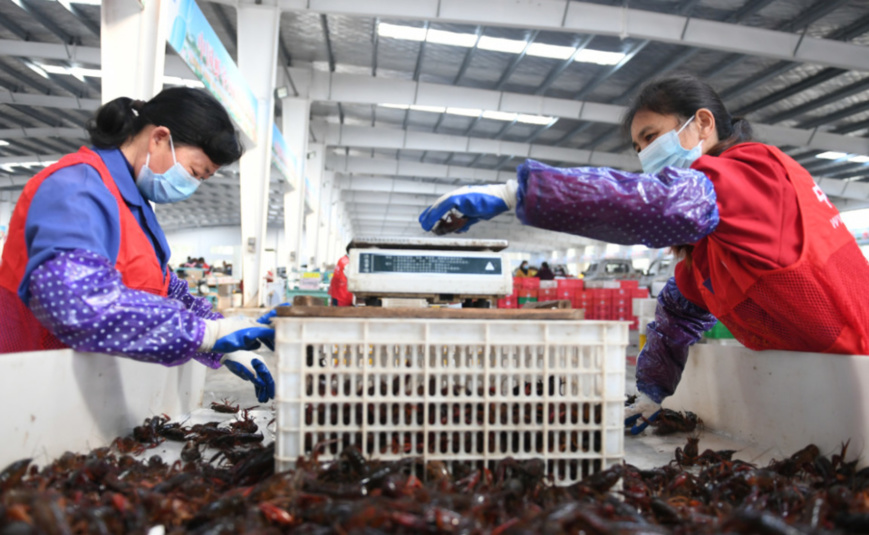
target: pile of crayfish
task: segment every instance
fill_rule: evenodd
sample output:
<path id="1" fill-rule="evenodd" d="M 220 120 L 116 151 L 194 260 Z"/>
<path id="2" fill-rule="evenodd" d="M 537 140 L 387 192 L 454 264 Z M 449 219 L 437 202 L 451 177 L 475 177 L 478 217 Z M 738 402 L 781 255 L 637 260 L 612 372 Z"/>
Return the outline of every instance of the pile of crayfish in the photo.
<path id="1" fill-rule="evenodd" d="M 829 458 L 811 445 L 791 456 L 762 467 L 732 459 L 734 451 L 699 451 L 699 437 L 692 436 L 669 465 L 647 471 L 622 463 L 569 486 L 555 486 L 546 474 L 544 461 L 506 459 L 488 466 L 453 464 L 452 474 L 441 462 L 422 463 L 416 456 L 389 463 L 367 459 L 354 447 L 347 447 L 336 459 L 322 463 L 317 456 L 327 445 L 319 443 L 311 455 L 299 458 L 294 470 L 274 474 L 274 447 L 252 440 L 219 437 L 252 435 L 249 423 L 227 428 L 210 425 L 195 429 L 159 417 L 148 419 L 129 436 L 86 454 L 68 453 L 41 469 L 25 458 L 0 471 L 0 533 L 98 534 L 119 533 L 236 533 L 373 534 L 382 533 L 550 534 L 768 533 L 869 533 L 869 469 L 857 470 L 855 461 L 845 461 L 846 446 Z M 183 440 L 204 451 L 219 450 L 220 456 L 190 455 L 170 465 L 156 455 L 146 458 L 150 446 L 163 440 Z M 242 412 L 238 422 L 249 420 Z"/>

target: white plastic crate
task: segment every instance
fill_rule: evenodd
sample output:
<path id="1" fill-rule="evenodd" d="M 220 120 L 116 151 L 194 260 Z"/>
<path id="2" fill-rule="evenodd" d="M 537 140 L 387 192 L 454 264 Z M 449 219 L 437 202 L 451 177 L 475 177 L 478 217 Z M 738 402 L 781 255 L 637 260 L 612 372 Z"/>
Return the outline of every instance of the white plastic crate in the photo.
<path id="1" fill-rule="evenodd" d="M 623 460 L 623 414 L 628 323 L 611 321 L 555 321 L 334 318 L 276 318 L 278 355 L 276 469 L 290 469 L 300 455 L 309 454 L 318 443 L 328 441 L 319 459 L 335 458 L 348 445 L 356 445 L 367 457 L 388 460 L 418 455 L 425 461 L 466 462 L 485 467 L 510 456 L 516 459 L 544 458 L 549 473 L 561 484 L 572 483 Z"/>

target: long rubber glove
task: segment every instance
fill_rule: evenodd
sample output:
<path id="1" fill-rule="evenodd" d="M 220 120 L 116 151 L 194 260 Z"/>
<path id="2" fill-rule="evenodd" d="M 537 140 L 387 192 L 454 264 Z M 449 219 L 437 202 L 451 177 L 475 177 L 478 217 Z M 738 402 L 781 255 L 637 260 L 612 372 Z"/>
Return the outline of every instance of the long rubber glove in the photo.
<path id="1" fill-rule="evenodd" d="M 274 350 L 274 328 L 266 327 L 251 318 L 223 318 L 216 320 L 204 320 L 206 325 L 204 336 L 198 351 L 207 352 L 230 353 L 236 351 L 258 349 L 263 342 L 272 350 Z"/>
<path id="2" fill-rule="evenodd" d="M 713 327 L 717 320 L 712 314 L 688 301 L 679 291 L 674 278 L 670 278 L 658 297 L 655 320 L 647 326 L 646 343 L 637 359 L 637 386 L 640 396 L 635 404 L 625 410 L 632 417 L 640 414 L 648 421 L 652 420 L 664 398 L 673 394 L 680 381 L 687 358 L 689 347 L 698 341 L 704 332 Z M 644 422 L 634 431 L 638 416 L 629 422 L 627 417 L 624 425 L 632 427 L 632 434 L 640 433 L 648 423 Z"/>
<path id="3" fill-rule="evenodd" d="M 425 209 L 419 217 L 419 222 L 424 230 L 438 233 L 445 221 L 451 217 L 466 221 L 463 225 L 457 228 L 450 228 L 446 231 L 461 233 L 465 232 L 474 224 L 481 220 L 488 220 L 516 206 L 518 184 L 516 180 L 511 180 L 504 184 L 480 186 L 466 186 L 453 191 L 442 196 L 431 206 Z"/>
<path id="4" fill-rule="evenodd" d="M 247 351 L 237 351 L 223 356 L 221 362 L 226 368 L 239 377 L 253 383 L 258 401 L 262 403 L 274 398 L 275 394 L 275 383 L 269 370 L 265 363 L 259 358 L 257 354 Z"/>

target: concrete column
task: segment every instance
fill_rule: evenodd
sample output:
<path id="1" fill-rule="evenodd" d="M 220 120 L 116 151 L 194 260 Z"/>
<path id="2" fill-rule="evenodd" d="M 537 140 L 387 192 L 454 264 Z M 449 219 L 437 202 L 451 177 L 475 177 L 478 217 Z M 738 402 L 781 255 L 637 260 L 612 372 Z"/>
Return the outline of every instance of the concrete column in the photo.
<path id="1" fill-rule="evenodd" d="M 145 1 L 144 6 L 136 0 L 113 0 L 103 3 L 101 10 L 101 33 L 100 37 L 101 69 L 104 74 L 101 83 L 101 96 L 103 104 L 121 96 L 144 100 L 148 100 L 162 89 L 165 58 L 166 38 L 165 30 L 160 23 L 160 1 Z"/>
<path id="2" fill-rule="evenodd" d="M 302 242 L 301 238 L 304 214 L 304 178 L 307 166 L 309 120 L 310 116 L 310 100 L 295 98 L 285 98 L 281 100 L 282 109 L 281 126 L 282 133 L 289 149 L 296 156 L 297 162 L 296 175 L 297 179 L 293 190 L 284 195 L 284 223 L 286 244 L 291 256 L 287 263 L 288 269 L 298 269 L 303 262 L 304 253 L 301 249 Z"/>
<path id="3" fill-rule="evenodd" d="M 318 249 L 318 233 L 320 218 L 320 200 L 323 193 L 321 186 L 325 165 L 325 145 L 308 143 L 308 159 L 306 171 L 307 182 L 306 187 L 311 187 L 313 191 L 310 197 L 311 203 L 310 210 L 305 217 L 305 243 L 306 247 L 305 262 L 310 270 L 314 269 L 320 262 L 320 255 Z"/>
<path id="4" fill-rule="evenodd" d="M 329 237 L 331 229 L 331 221 L 332 207 L 333 200 L 336 196 L 334 189 L 334 173 L 328 171 L 324 171 L 321 182 L 320 195 L 321 195 L 320 212 L 318 219 L 317 234 L 317 251 L 318 255 L 317 264 L 323 269 L 327 263 L 336 261 L 329 250 Z"/>
<path id="5" fill-rule="evenodd" d="M 262 262 L 265 246 L 268 212 L 269 180 L 270 181 L 273 108 L 273 94 L 277 61 L 277 50 L 280 15 L 280 10 L 274 6 L 243 4 L 238 7 L 238 66 L 257 100 L 257 113 L 256 144 L 248 148 L 239 164 L 240 176 L 241 227 L 243 259 L 242 276 L 244 283 L 244 306 L 258 306 L 263 304 L 264 292 L 260 291 L 264 283 L 265 268 Z"/>

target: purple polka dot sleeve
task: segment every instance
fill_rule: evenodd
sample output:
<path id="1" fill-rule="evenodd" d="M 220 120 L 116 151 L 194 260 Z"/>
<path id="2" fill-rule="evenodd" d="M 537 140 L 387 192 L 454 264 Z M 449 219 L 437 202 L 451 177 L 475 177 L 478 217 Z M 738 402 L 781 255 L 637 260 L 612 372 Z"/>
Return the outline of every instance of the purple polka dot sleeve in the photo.
<path id="1" fill-rule="evenodd" d="M 189 293 L 189 286 L 187 282 L 179 279 L 174 272 L 170 272 L 170 282 L 168 290 L 168 297 L 178 301 L 189 311 L 200 318 L 214 320 L 223 318 L 223 315 L 212 310 L 212 306 L 210 301 L 203 297 L 195 297 Z M 218 367 L 222 354 L 218 353 L 197 353 L 193 358 L 213 368 Z"/>
<path id="2" fill-rule="evenodd" d="M 693 243 L 715 230 L 719 220 L 715 191 L 710 180 L 701 171 L 668 167 L 656 175 L 632 173 L 609 168 L 580 167 L 576 168 L 554 168 L 533 160 L 527 160 L 517 170 L 519 186 L 516 214 L 523 223 L 541 228 L 574 234 L 612 243 L 630 245 L 641 244 L 654 248 Z"/>
<path id="3" fill-rule="evenodd" d="M 60 253 L 43 263 L 32 272 L 29 287 L 31 297 L 28 305 L 39 321 L 61 341 L 77 351 L 99 352 L 170 366 L 183 364 L 193 358 L 213 368 L 220 367 L 219 359 L 195 352 L 202 340 L 205 327 L 204 321 L 189 311 L 178 301 L 127 288 L 123 283 L 120 274 L 105 257 L 83 250 L 73 250 Z"/>

